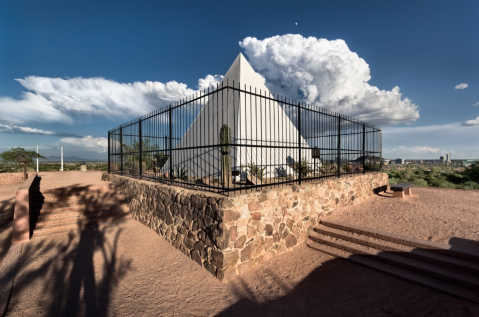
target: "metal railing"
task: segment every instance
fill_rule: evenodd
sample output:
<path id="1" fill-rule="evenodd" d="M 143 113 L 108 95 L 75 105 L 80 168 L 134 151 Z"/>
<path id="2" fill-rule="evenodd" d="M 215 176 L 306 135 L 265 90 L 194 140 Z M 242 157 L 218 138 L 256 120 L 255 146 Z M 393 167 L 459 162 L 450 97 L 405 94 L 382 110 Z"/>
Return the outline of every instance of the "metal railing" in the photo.
<path id="1" fill-rule="evenodd" d="M 380 170 L 382 166 L 382 133 L 380 128 L 347 116 L 286 98 L 232 83 L 228 83 L 171 104 L 113 129 L 108 132 L 108 172 L 126 174 L 136 177 L 171 184 L 225 193 L 242 190 L 315 180 L 320 178 Z"/>

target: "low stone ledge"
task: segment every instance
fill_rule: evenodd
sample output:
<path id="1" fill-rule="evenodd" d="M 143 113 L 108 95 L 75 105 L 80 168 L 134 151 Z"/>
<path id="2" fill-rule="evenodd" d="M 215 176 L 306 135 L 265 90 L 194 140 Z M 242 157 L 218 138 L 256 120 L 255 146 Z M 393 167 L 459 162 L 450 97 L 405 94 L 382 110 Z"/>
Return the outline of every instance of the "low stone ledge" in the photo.
<path id="1" fill-rule="evenodd" d="M 30 211 L 30 192 L 37 189 L 36 188 L 38 181 L 38 176 L 36 173 L 25 180 L 23 184 L 17 189 L 16 194 L 14 212 L 13 226 L 12 235 L 12 244 L 15 244 L 25 242 L 29 240 L 31 235 Z"/>
<path id="2" fill-rule="evenodd" d="M 20 183 L 24 181 L 24 173 L 22 172 L 20 173 L 0 173 L 0 184 L 9 184 Z M 28 175 L 27 173 L 27 177 L 28 179 Z"/>
<path id="3" fill-rule="evenodd" d="M 102 179 L 114 182 L 125 197 L 133 218 L 152 229 L 185 254 L 204 267 L 219 279 L 226 282 L 277 255 L 288 251 L 306 240 L 308 231 L 316 225 L 319 219 L 329 214 L 339 207 L 351 205 L 362 201 L 388 184 L 388 176 L 384 173 L 373 173 L 350 175 L 339 178 L 320 179 L 316 182 L 270 189 L 226 197 L 218 194 L 198 191 L 111 174 L 104 173 Z"/>

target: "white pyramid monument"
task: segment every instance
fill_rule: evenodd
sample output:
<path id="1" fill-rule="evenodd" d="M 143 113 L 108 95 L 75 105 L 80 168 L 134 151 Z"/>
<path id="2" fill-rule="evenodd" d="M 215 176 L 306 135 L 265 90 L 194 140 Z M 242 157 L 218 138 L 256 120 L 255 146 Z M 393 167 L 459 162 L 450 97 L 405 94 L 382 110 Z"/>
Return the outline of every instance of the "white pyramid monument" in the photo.
<path id="1" fill-rule="evenodd" d="M 293 175 L 293 171 L 287 164 L 299 160 L 298 141 L 298 130 L 286 113 L 296 115 L 297 108 L 288 105 L 281 107 L 265 85 L 261 76 L 255 72 L 244 56 L 240 53 L 220 83 L 218 92 L 211 95 L 203 101 L 203 107 L 178 144 L 173 152 L 173 168 L 182 167 L 186 168 L 188 176 L 193 177 L 209 176 L 213 178 L 219 178 L 221 174 L 220 132 L 222 126 L 226 124 L 231 130 L 231 143 L 237 145 L 230 148 L 231 164 L 232 171 L 240 171 L 245 178 L 245 165 L 253 163 L 258 166 L 265 167 L 265 177 L 271 177 Z M 311 151 L 306 141 L 301 136 L 300 140 L 303 150 L 301 156 L 311 162 Z M 163 167 L 161 172 L 169 172 L 169 160 Z M 239 92 L 238 87 L 245 91 L 245 86 L 247 91 L 257 95 Z M 227 86 L 236 88 L 220 89 Z M 203 147 L 194 149 L 191 147 Z M 284 147 L 296 147 L 290 149 Z"/>

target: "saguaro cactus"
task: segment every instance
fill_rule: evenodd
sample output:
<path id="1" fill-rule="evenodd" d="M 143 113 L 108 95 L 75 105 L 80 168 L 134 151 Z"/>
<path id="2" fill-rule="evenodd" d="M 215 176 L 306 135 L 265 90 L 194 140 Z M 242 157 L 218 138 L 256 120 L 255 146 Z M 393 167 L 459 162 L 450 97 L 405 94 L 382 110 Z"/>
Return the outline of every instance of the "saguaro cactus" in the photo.
<path id="1" fill-rule="evenodd" d="M 220 130 L 220 144 L 223 144 L 220 148 L 221 154 L 221 177 L 223 186 L 229 186 L 232 176 L 231 167 L 230 148 L 229 144 L 231 143 L 231 133 L 230 128 L 225 123 Z"/>

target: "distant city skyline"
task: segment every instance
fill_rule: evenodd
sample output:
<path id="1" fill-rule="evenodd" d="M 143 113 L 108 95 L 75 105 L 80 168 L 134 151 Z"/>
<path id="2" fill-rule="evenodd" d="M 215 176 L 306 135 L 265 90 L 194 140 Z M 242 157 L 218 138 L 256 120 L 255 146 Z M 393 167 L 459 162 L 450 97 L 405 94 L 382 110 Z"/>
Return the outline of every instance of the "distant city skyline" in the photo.
<path id="1" fill-rule="evenodd" d="M 0 152 L 19 146 L 31 150 L 38 144 L 42 155 L 59 155 L 62 145 L 66 155 L 106 160 L 108 130 L 120 124 L 218 83 L 238 53 L 243 53 L 256 72 L 260 74 L 271 92 L 348 115 L 383 128 L 383 158 L 433 159 L 451 152 L 453 158 L 479 158 L 479 42 L 479 2 L 470 0 L 458 2 L 444 1 L 431 2 L 338 1 L 284 2 L 280 1 L 244 2 L 234 10 L 226 2 L 114 2 L 91 1 L 69 2 L 55 0 L 37 1 L 0 1 L 0 70 Z M 217 17 L 232 17 L 221 20 Z"/>

